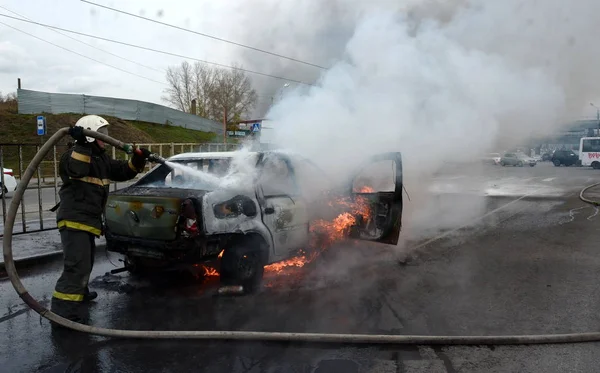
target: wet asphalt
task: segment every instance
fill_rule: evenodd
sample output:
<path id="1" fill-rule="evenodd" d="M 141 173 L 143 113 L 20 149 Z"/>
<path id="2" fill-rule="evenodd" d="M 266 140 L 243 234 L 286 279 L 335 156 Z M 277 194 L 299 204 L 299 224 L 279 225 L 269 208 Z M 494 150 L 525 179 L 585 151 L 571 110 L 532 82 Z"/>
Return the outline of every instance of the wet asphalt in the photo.
<path id="1" fill-rule="evenodd" d="M 484 210 L 492 214 L 423 247 L 410 249 L 427 240 L 425 236 L 396 248 L 347 242 L 331 249 L 306 267 L 266 276 L 264 289 L 257 295 L 238 297 L 216 296 L 217 279 L 196 273 L 165 273 L 142 279 L 125 274 L 105 275 L 120 264 L 118 255 L 99 250 L 90 285 L 100 296 L 89 309 L 92 324 L 109 328 L 147 330 L 222 330 L 435 335 L 496 335 L 583 332 L 600 330 L 599 250 L 600 218 L 596 209 L 578 201 L 576 191 L 581 185 L 600 177 L 581 169 L 559 169 L 559 175 L 549 167 L 532 170 L 496 171 L 506 173 L 527 172 L 531 179 L 524 186 L 550 182 L 564 192 L 544 198 L 451 196 L 459 206 L 483 198 Z M 0 280 L 0 372 L 392 372 L 596 372 L 600 357 L 598 343 L 535 346 L 367 346 L 242 342 L 127 340 L 108 339 L 67 331 L 53 332 L 48 321 L 27 308 L 16 294 L 8 280 Z M 20 269 L 23 282 L 35 298 L 47 306 L 61 267 L 60 260 Z M 446 180 L 447 184 L 461 183 L 454 175 Z"/>

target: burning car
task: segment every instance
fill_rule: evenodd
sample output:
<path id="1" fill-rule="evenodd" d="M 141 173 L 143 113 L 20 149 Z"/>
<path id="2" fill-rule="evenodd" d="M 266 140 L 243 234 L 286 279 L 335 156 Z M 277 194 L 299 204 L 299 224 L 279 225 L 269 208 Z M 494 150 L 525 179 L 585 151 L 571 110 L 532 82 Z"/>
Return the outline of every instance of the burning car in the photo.
<path id="1" fill-rule="evenodd" d="M 105 210 L 107 250 L 125 255 L 125 268 L 132 272 L 141 272 L 156 267 L 189 266 L 208 262 L 217 263 L 221 283 L 225 285 L 241 285 L 247 291 L 252 291 L 260 284 L 265 266 L 287 260 L 306 253 L 311 244 L 311 235 L 316 228 L 333 229 L 331 236 L 371 241 L 395 245 L 399 237 L 402 209 L 402 163 L 400 153 L 386 153 L 371 158 L 349 177 L 347 184 L 318 193 L 321 198 L 312 198 L 316 181 L 325 177 L 313 163 L 297 155 L 279 151 L 254 152 L 184 153 L 170 158 L 166 164 L 157 166 L 131 186 L 110 193 Z M 372 173 L 382 169 L 387 175 L 381 177 Z M 321 214 L 325 209 L 330 216 L 325 217 Z"/>

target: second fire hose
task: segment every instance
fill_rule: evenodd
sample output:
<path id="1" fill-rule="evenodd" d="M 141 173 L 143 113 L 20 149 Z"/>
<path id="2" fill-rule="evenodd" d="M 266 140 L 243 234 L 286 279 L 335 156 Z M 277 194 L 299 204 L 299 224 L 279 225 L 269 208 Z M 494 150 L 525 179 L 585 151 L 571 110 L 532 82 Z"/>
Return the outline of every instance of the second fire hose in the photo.
<path id="1" fill-rule="evenodd" d="M 68 135 L 69 128 L 63 128 L 58 131 L 44 144 L 28 166 L 22 177 L 11 202 L 4 227 L 3 250 L 6 271 L 16 292 L 27 305 L 43 317 L 57 324 L 76 331 L 109 337 L 152 339 L 183 339 L 264 341 L 331 343 L 378 344 L 447 345 L 499 345 L 567 343 L 600 341 L 600 332 L 536 335 L 471 336 L 435 336 L 413 335 L 384 335 L 305 333 L 269 332 L 234 331 L 173 331 L 109 329 L 81 324 L 66 319 L 48 310 L 32 297 L 21 281 L 16 270 L 12 250 L 12 233 L 17 212 L 24 193 L 30 180 L 46 155 L 63 137 Z M 131 154 L 133 146 L 96 132 L 84 130 L 84 135 L 99 139 Z M 151 161 L 165 164 L 165 160 L 155 155 Z"/>

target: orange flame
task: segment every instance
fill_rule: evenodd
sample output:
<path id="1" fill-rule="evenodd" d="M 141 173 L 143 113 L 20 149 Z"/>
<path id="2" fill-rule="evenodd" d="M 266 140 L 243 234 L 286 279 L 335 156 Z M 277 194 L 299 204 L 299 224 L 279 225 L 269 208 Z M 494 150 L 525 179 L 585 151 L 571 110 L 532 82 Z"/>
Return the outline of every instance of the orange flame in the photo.
<path id="1" fill-rule="evenodd" d="M 222 251 L 218 254 L 218 258 L 222 258 L 224 253 L 224 250 L 220 250 Z"/>
<path id="2" fill-rule="evenodd" d="M 214 268 L 207 266 L 199 264 L 195 264 L 194 266 L 196 267 L 200 267 L 204 271 L 203 275 L 206 277 L 208 277 L 219 276 L 219 272 Z"/>
<path id="3" fill-rule="evenodd" d="M 364 188 L 363 186 L 359 192 L 362 193 L 374 193 L 375 191 L 372 187 L 366 186 L 364 186 Z"/>
<path id="4" fill-rule="evenodd" d="M 285 269 L 291 267 L 301 268 L 302 267 L 309 262 L 306 255 L 302 255 L 300 256 L 294 257 L 290 259 L 270 264 L 264 267 L 265 272 L 280 273 Z"/>
<path id="5" fill-rule="evenodd" d="M 371 215 L 371 211 L 368 200 L 366 198 L 358 196 L 353 202 L 347 198 L 341 198 L 335 201 L 330 202 L 328 206 L 335 207 L 340 207 L 348 209 L 352 212 L 343 212 L 331 221 L 323 220 L 316 220 L 311 223 L 310 232 L 317 238 L 311 244 L 311 255 L 304 252 L 297 256 L 290 259 L 264 266 L 265 272 L 272 273 L 282 273 L 284 270 L 292 268 L 300 268 L 311 262 L 323 251 L 335 243 L 345 238 L 350 227 L 357 224 L 357 220 L 356 216 L 359 215 L 364 219 L 369 219 Z"/>

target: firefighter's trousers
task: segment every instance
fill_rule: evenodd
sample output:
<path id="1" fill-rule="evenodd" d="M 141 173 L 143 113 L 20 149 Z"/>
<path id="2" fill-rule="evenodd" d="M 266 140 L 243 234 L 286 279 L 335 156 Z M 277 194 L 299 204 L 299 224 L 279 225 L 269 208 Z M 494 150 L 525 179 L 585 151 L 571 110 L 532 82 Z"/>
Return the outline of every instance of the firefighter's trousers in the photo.
<path id="1" fill-rule="evenodd" d="M 64 266 L 63 271 L 56 284 L 52 299 L 52 311 L 66 318 L 76 318 L 77 310 L 78 306 L 84 301 L 84 296 L 88 291 L 88 284 L 94 261 L 95 247 L 95 235 L 84 231 L 72 230 L 67 228 L 60 231 L 64 257 Z"/>

